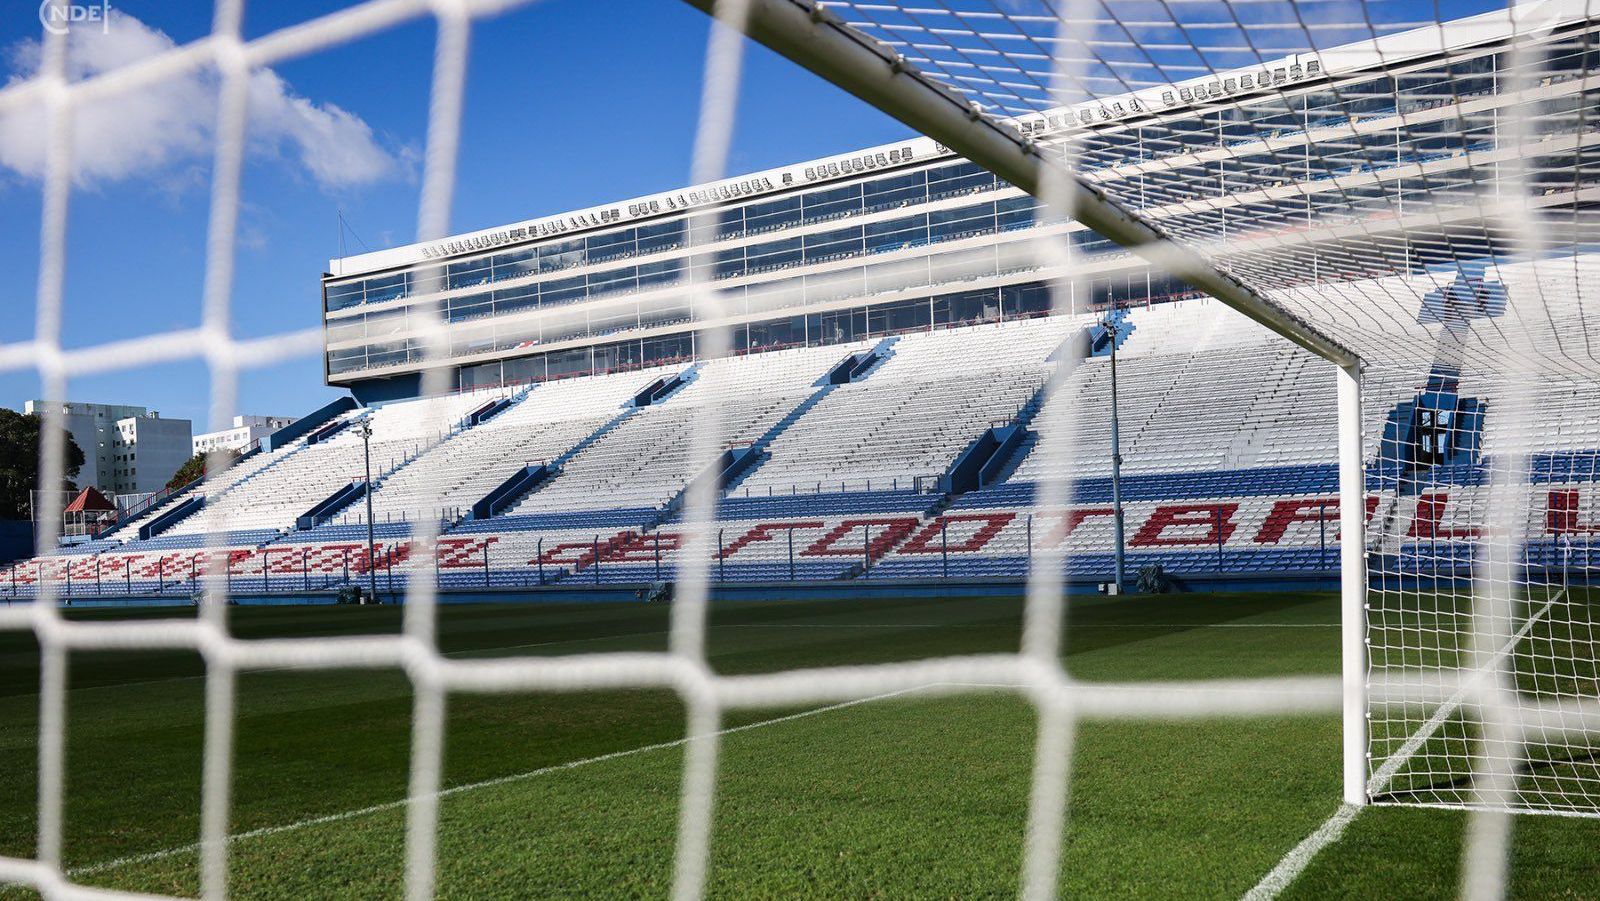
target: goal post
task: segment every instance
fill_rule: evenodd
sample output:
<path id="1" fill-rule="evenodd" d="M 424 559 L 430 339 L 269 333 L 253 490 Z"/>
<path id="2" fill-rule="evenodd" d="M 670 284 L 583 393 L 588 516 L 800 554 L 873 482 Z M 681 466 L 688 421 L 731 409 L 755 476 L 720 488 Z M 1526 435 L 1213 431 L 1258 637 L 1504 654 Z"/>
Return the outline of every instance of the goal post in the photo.
<path id="1" fill-rule="evenodd" d="M 1380 645 L 1406 639 L 1368 621 L 1375 589 L 1417 610 L 1448 594 L 1458 616 L 1505 601 L 1443 587 L 1438 572 L 1424 572 L 1414 518 L 1385 519 L 1370 542 L 1367 521 L 1386 504 L 1441 517 L 1446 503 L 1473 505 L 1449 552 L 1496 576 L 1479 582 L 1517 604 L 1538 593 L 1529 575 L 1531 558 L 1546 552 L 1521 512 L 1474 499 L 1480 479 L 1510 480 L 1507 496 L 1530 494 L 1531 473 L 1509 472 L 1507 461 L 1534 446 L 1531 432 L 1490 458 L 1476 436 L 1461 436 L 1449 455 L 1423 461 L 1411 447 L 1437 439 L 1403 418 L 1445 396 L 1462 407 L 1437 413 L 1482 422 L 1485 408 L 1435 385 L 1440 364 L 1504 390 L 1543 365 L 1594 384 L 1600 373 L 1561 339 L 1563 330 L 1588 338 L 1582 302 L 1589 216 L 1562 206 L 1585 198 L 1589 116 L 1573 79 L 1586 75 L 1595 14 L 1578 2 L 1517 4 L 1457 21 L 1415 22 L 1401 4 L 1327 4 L 1318 27 L 1350 43 L 1323 39 L 1289 8 L 1281 17 L 1218 0 L 1232 22 L 1187 23 L 1181 9 L 1143 18 L 1121 4 L 1022 3 L 1004 10 L 941 0 L 913 7 L 847 0 L 685 0 L 715 17 L 737 7 L 748 35 L 1044 201 L 1055 185 L 1057 210 L 1141 257 L 1153 271 L 1179 278 L 1333 364 L 1337 422 L 1332 438 L 1339 496 L 1343 799 L 1356 806 L 1372 802 L 1379 771 L 1407 765 L 1375 750 L 1371 722 L 1385 704 L 1438 706 L 1417 663 L 1430 649 Z M 1254 194 L 1258 216 L 1229 219 L 1227 204 L 1184 182 L 1147 186 L 1156 159 L 1180 157 L 1198 143 L 1223 196 L 1231 179 Z M 1166 28 L 1196 42 L 1178 64 L 1140 46 L 1139 34 Z M 1484 294 L 1477 272 L 1503 263 L 1542 273 Z M 1277 60 L 1253 31 L 1297 31 L 1304 50 Z M 1463 647 L 1488 640 L 1472 630 L 1496 618 L 1479 610 L 1473 623 L 1439 628 Z M 1539 258 L 1564 254 L 1577 264 L 1556 284 Z M 1398 465 L 1412 481 L 1387 495 L 1370 489 Z M 1420 495 L 1419 479 L 1436 479 L 1458 494 Z M 1387 582 L 1374 589 L 1368 561 L 1375 553 Z M 1482 674 L 1464 667 L 1441 677 L 1476 682 Z M 1514 674 L 1509 681 L 1499 707 L 1518 704 Z M 1245 60 L 1234 69 L 1213 63 L 1206 53 Z M 1372 365 L 1385 371 L 1381 387 L 1366 384 Z M 1390 382 L 1401 371 L 1415 373 L 1398 393 Z M 1369 658 L 1376 643 L 1385 654 L 1378 674 Z M 1118 147 L 1135 161 L 1118 175 Z M 1588 498 L 1589 483 L 1564 489 Z M 1380 675 L 1386 697 L 1369 696 Z M 1454 103 L 1466 119 L 1448 122 Z"/>
<path id="2" fill-rule="evenodd" d="M 947 86 L 921 75 L 903 56 L 876 43 L 864 41 L 822 3 L 809 0 L 685 0 L 710 15 L 742 16 L 748 35 L 1029 192 L 1042 196 L 1047 179 L 1042 170 L 1055 164 L 1066 193 L 1060 204 L 1087 226 L 1142 255 L 1156 267 L 1177 276 L 1329 362 L 1337 372 L 1339 524 L 1342 537 L 1340 560 L 1343 798 L 1349 804 L 1366 804 L 1368 774 L 1365 527 L 1365 485 L 1360 360 L 1347 348 L 1287 312 L 1196 253 L 1176 243 L 1069 170 L 1011 123 L 997 121 Z"/>
<path id="3" fill-rule="evenodd" d="M 1367 643 L 1366 500 L 1362 405 L 1362 379 L 1359 364 L 1349 364 L 1337 368 L 1338 466 L 1340 546 L 1340 598 L 1341 670 L 1343 700 L 1342 721 L 1342 775 L 1344 803 L 1359 805 L 1367 804 L 1368 752 Z"/>

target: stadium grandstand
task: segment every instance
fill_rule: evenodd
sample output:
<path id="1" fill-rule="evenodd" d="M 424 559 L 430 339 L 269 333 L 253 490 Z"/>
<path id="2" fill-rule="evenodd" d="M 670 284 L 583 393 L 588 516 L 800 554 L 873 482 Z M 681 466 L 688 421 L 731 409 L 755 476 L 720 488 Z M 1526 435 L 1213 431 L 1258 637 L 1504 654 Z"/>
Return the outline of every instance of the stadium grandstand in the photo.
<path id="1" fill-rule="evenodd" d="M 924 138 L 425 243 L 332 260 L 323 281 L 327 380 L 351 396 L 254 445 L 210 490 L 165 493 L 94 537 L 0 573 L 0 592 L 24 597 L 52 578 L 72 597 L 192 591 L 211 554 L 225 553 L 230 580 L 268 592 L 324 591 L 376 569 L 403 581 L 412 525 L 425 518 L 440 524 L 439 576 L 445 589 L 670 581 L 679 560 L 678 512 L 691 481 L 714 477 L 721 491 L 714 579 L 727 582 L 916 579 L 1021 580 L 1036 548 L 1068 546 L 1072 585 L 1085 591 L 1113 580 L 1109 362 L 1116 349 L 1127 563 L 1201 585 L 1330 581 L 1338 567 L 1333 377 L 1311 354 L 1113 246 L 1081 224 L 1041 218 L 1037 200 Z M 1372 373 L 1366 407 L 1371 529 L 1395 572 L 1467 566 L 1471 547 L 1457 511 L 1474 509 L 1496 421 L 1470 371 L 1479 330 L 1494 330 L 1508 285 L 1538 278 L 1529 263 L 1505 263 L 1474 192 L 1486 166 L 1516 153 L 1492 127 L 1505 103 L 1496 78 L 1504 20 L 1491 15 L 1454 24 L 1455 45 L 1395 71 L 1395 53 L 1426 43 L 1411 32 L 1017 120 L 1042 142 L 1065 140 L 1090 180 L 1178 234 L 1229 234 L 1233 269 L 1270 266 L 1286 246 L 1315 265 L 1278 294 L 1285 305 L 1353 306 L 1375 291 L 1413 294 L 1413 314 L 1372 333 L 1364 316 L 1328 326 L 1339 340 L 1401 348 L 1425 378 Z M 1557 127 L 1534 151 L 1567 155 L 1543 170 L 1535 201 L 1575 228 L 1595 193 L 1591 24 L 1578 18 L 1544 36 L 1548 60 L 1535 89 Z M 1589 402 L 1572 389 L 1550 412 L 1541 453 L 1545 564 L 1587 569 L 1597 499 L 1592 489 L 1599 435 Z M 1030 426 L 1058 375 L 1078 412 L 1072 512 L 1034 512 L 1034 485 L 1050 467 Z M 690 445 L 707 373 L 719 369 L 742 389 L 723 411 L 726 449 L 711 471 L 695 471 Z M 1068 310 L 1051 317 L 1047 270 L 1027 246 L 1043 232 L 1062 235 L 1084 259 Z M 685 279 L 713 285 L 732 335 L 731 356 L 706 360 Z M 423 308 L 448 322 L 450 396 L 421 398 Z M 230 524 L 219 549 L 203 547 L 211 514 Z M 1550 305 L 1551 343 L 1578 308 Z M 1374 277 L 1328 279 L 1363 258 Z M 1087 364 L 1063 367 L 1075 341 L 1089 344 Z M 1571 266 L 1588 272 L 1595 259 L 1581 246 Z"/>

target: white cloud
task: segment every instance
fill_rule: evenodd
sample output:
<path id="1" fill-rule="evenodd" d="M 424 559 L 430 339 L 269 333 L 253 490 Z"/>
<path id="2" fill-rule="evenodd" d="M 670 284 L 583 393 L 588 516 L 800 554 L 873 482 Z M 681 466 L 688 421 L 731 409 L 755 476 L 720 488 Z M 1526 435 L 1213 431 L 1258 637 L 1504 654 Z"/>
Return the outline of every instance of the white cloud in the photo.
<path id="1" fill-rule="evenodd" d="M 175 166 L 211 158 L 217 114 L 217 73 L 208 69 L 95 101 L 78 109 L 74 122 L 74 179 L 81 185 L 163 174 Z M 370 126 L 359 117 L 331 103 L 319 104 L 295 93 L 283 79 L 269 69 L 252 73 L 249 91 L 249 147 L 252 152 L 294 159 L 321 187 L 334 189 L 371 183 L 402 172 L 401 160 L 378 143 Z M 172 38 L 128 15 L 113 11 L 107 32 L 97 28 L 74 29 L 68 37 L 68 77 L 76 80 L 97 75 L 172 49 Z M 40 177 L 45 170 L 47 133 L 43 109 L 32 106 L 0 117 L 0 165 L 29 177 Z M 14 83 L 35 74 L 40 64 L 40 44 L 25 40 L 8 50 Z"/>

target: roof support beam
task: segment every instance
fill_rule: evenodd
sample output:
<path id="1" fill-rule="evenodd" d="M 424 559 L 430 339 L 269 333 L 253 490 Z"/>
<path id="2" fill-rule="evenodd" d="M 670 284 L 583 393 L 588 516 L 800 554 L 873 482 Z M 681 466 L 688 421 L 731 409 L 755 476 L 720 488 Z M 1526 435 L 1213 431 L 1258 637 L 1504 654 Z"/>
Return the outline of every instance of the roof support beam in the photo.
<path id="1" fill-rule="evenodd" d="M 807 0 L 741 0 L 749 5 L 745 31 L 751 38 L 812 71 L 1031 194 L 1038 196 L 1045 160 L 1034 143 L 1019 132 L 980 113 L 957 93 L 921 74 L 886 47 L 839 21 L 835 15 Z M 1068 196 L 1064 200 L 1080 222 L 1302 347 L 1343 367 L 1358 363 L 1356 355 L 1315 328 L 1293 316 L 1188 248 L 1184 248 L 1122 207 L 1100 189 L 1068 171 L 1063 179 Z M 718 0 L 684 0 L 705 13 L 714 15 Z"/>

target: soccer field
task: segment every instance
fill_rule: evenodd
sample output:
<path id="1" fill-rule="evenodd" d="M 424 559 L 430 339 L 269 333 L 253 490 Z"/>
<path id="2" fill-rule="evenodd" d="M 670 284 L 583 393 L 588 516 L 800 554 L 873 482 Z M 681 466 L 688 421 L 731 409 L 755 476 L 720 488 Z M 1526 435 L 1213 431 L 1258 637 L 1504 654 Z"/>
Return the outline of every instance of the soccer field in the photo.
<path id="1" fill-rule="evenodd" d="M 916 692 L 853 704 L 737 713 L 725 720 L 708 891 L 718 896 L 961 897 L 1014 895 L 1020 866 L 1035 724 L 1029 706 L 1009 695 L 921 697 Z M 561 695 L 450 696 L 439 842 L 440 894 L 447 897 L 664 896 L 670 889 L 682 761 L 683 707 L 672 693 L 627 691 Z M 1339 718 L 1322 715 L 1180 722 L 1088 722 L 1077 731 L 1061 892 L 1100 897 L 1240 897 L 1338 809 Z M 250 673 L 239 681 L 231 891 L 242 898 L 394 897 L 402 888 L 411 691 L 400 672 Z M 73 655 L 70 677 L 65 865 L 90 885 L 196 894 L 204 688 L 197 656 L 152 652 Z M 1151 680 L 1336 673 L 1339 659 L 1335 596 L 1259 594 L 1072 600 L 1066 662 L 1079 679 Z M 1017 649 L 1022 605 L 1010 599 L 713 604 L 707 642 L 713 667 L 729 674 Z M 1456 892 L 1464 815 L 1458 811 L 1367 808 L 1283 896 L 1439 897 Z M 440 643 L 457 656 L 664 649 L 668 611 L 661 605 L 573 604 L 441 608 Z M 0 635 L 0 854 L 33 854 L 39 658 L 28 634 Z M 1600 898 L 1600 821 L 1523 815 L 1514 824 L 1511 895 L 1530 898 Z M 236 608 L 230 615 L 240 637 L 331 635 L 398 631 L 397 608 Z M 172 617 L 173 610 L 85 616 Z"/>

